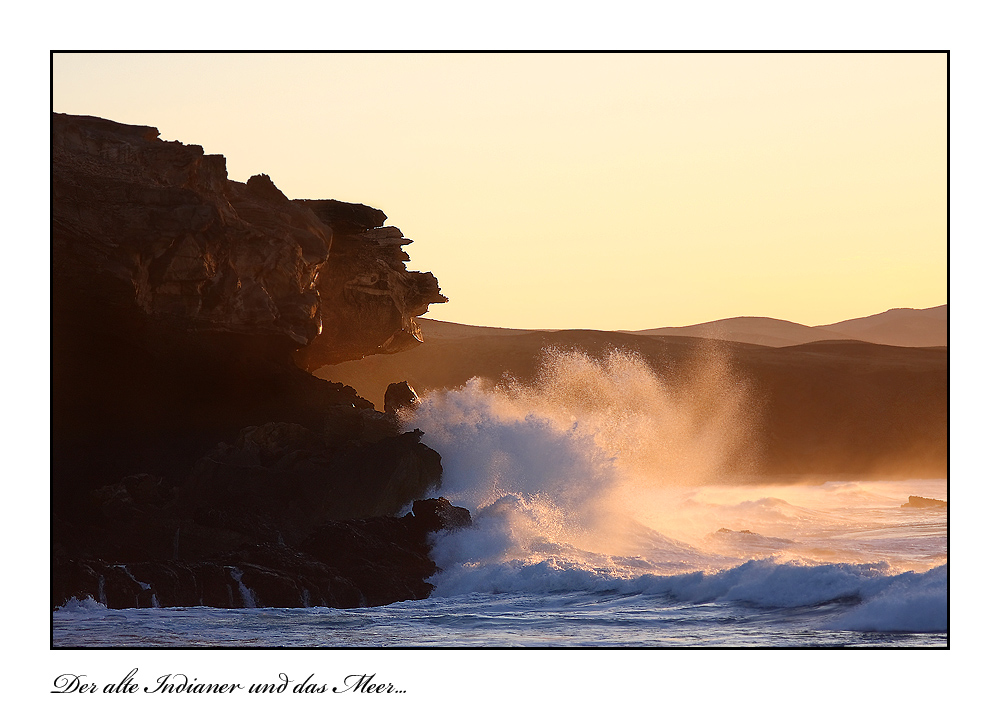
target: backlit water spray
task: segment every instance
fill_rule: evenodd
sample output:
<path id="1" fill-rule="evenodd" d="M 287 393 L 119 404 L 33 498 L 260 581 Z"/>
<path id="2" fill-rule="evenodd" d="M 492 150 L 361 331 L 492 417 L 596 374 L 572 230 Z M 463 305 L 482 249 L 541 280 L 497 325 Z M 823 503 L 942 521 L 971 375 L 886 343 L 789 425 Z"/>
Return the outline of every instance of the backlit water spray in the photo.
<path id="1" fill-rule="evenodd" d="M 480 592 L 653 591 L 688 600 L 734 599 L 782 606 L 849 599 L 860 601 L 903 579 L 933 583 L 930 612 L 940 624 L 945 598 L 943 573 L 898 576 L 907 570 L 924 572 L 947 561 L 943 512 L 921 513 L 899 508 L 909 493 L 939 494 L 946 491 L 945 480 L 878 481 L 874 480 L 768 485 L 747 480 L 756 462 L 761 398 L 729 366 L 723 354 L 700 357 L 696 365 L 660 375 L 633 353 L 611 352 L 597 359 L 579 351 L 549 350 L 534 382 L 505 381 L 493 386 L 475 378 L 459 390 L 430 392 L 407 420 L 427 433 L 424 441 L 443 455 L 442 494 L 473 511 L 473 528 L 437 537 L 433 555 L 441 571 L 431 579 L 439 596 Z"/>

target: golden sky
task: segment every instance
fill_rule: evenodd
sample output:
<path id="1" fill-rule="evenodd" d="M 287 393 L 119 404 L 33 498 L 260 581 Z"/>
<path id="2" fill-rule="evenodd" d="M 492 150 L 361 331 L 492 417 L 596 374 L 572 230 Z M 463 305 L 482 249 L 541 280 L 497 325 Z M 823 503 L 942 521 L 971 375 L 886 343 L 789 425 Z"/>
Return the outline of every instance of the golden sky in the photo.
<path id="1" fill-rule="evenodd" d="M 434 272 L 451 303 L 433 306 L 428 316 L 461 323 L 528 328 L 636 329 L 683 325 L 734 316 L 768 316 L 814 326 L 900 307 L 925 308 L 947 302 L 947 57 L 943 54 L 249 54 L 56 54 L 53 63 L 53 110 L 159 127 L 163 139 L 195 144 L 226 156 L 231 180 L 266 172 L 289 198 L 334 198 L 378 207 L 412 240 L 410 269 Z"/>

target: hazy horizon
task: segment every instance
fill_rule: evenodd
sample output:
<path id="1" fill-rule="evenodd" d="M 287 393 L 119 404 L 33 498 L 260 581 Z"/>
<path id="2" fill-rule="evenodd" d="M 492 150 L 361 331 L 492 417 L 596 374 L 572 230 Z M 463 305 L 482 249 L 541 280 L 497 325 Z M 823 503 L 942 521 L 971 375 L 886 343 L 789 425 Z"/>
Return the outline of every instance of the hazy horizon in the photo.
<path id="1" fill-rule="evenodd" d="M 949 305 L 945 303 L 926 307 L 892 307 L 863 316 L 851 316 L 823 324 L 813 325 L 802 324 L 780 317 L 768 317 L 753 315 L 739 315 L 717 318 L 691 324 L 680 325 L 674 324 L 662 324 L 656 327 L 602 329 L 598 331 L 614 331 L 630 333 L 635 333 L 653 329 L 666 328 L 687 328 L 739 319 L 761 319 L 792 323 L 811 328 L 822 328 L 830 325 L 879 315 L 892 311 L 901 310 L 924 311 L 943 308 Z M 440 319 L 432 316 L 434 304 L 431 310 L 426 315 L 421 315 L 418 319 L 477 327 L 532 331 L 560 331 L 578 329 L 597 329 L 593 327 L 576 326 L 572 327 L 552 327 L 500 326 Z"/>

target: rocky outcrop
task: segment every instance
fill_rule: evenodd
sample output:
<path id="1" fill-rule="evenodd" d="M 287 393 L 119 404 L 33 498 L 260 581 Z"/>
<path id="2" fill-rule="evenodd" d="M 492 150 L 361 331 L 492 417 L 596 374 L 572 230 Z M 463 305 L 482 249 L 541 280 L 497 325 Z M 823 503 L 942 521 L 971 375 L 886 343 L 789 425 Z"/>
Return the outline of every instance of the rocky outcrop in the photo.
<path id="1" fill-rule="evenodd" d="M 420 533 L 425 534 L 456 531 L 473 525 L 471 514 L 466 508 L 454 506 L 442 497 L 435 499 L 418 500 L 413 503 L 414 524 Z"/>
<path id="2" fill-rule="evenodd" d="M 264 174 L 251 177 L 245 184 L 228 179 L 224 156 L 204 154 L 202 147 L 161 141 L 155 128 L 123 125 L 99 118 L 54 114 L 52 122 L 53 270 L 58 283 L 91 293 L 100 278 L 105 300 L 186 329 L 223 331 L 240 335 L 263 336 L 292 348 L 304 347 L 324 330 L 326 335 L 316 350 L 309 350 L 309 363 L 319 366 L 405 346 L 407 328 L 418 332 L 412 318 L 427 311 L 428 303 L 445 301 L 432 274 L 406 271 L 401 245 L 409 243 L 396 228 L 381 226 L 386 216 L 378 209 L 332 201 L 290 201 Z"/>
<path id="3" fill-rule="evenodd" d="M 232 443 L 222 443 L 196 463 L 185 480 L 179 482 L 149 474 L 137 474 L 87 492 L 71 510 L 57 506 L 53 519 L 53 607 L 88 595 L 111 607 L 206 605 L 226 607 L 327 605 L 339 607 L 369 605 L 425 597 L 431 589 L 426 580 L 435 570 L 425 539 L 431 532 L 460 529 L 472 522 L 468 512 L 441 499 L 412 501 L 440 486 L 440 456 L 419 442 L 420 432 L 364 432 L 365 419 L 379 411 L 356 410 L 360 431 L 314 431 L 300 425 L 274 423 L 244 429 Z M 401 519 L 394 516 L 412 502 L 413 512 Z M 395 427 L 395 422 L 382 414 L 380 428 Z"/>
<path id="4" fill-rule="evenodd" d="M 270 424 L 244 429 L 233 444 L 222 444 L 196 464 L 187 481 L 178 489 L 183 518 L 220 529 L 229 542 L 271 541 L 278 543 L 297 543 L 324 522 L 341 519 L 393 515 L 415 499 L 440 486 L 441 460 L 437 453 L 420 443 L 421 432 L 393 433 L 354 438 L 345 434 L 322 435 L 295 424 Z M 190 556 L 183 526 L 179 537 Z M 211 547 L 217 551 L 228 547 L 220 545 Z M 204 546 L 194 550 L 203 554 Z"/>
<path id="5" fill-rule="evenodd" d="M 132 560 L 56 557 L 53 568 L 52 607 L 59 607 L 71 599 L 93 598 L 110 608 L 138 608 L 200 605 L 227 608 L 260 607 L 349 607 L 381 605 L 398 601 L 427 598 L 433 588 L 429 580 L 437 569 L 429 556 L 429 537 L 433 532 L 457 530 L 471 524 L 470 513 L 440 498 L 414 502 L 413 511 L 402 517 L 384 516 L 324 523 L 298 543 L 247 543 L 208 560 L 181 556 Z"/>
<path id="6" fill-rule="evenodd" d="M 420 400 L 407 381 L 403 381 L 389 384 L 384 395 L 384 404 L 385 412 L 390 415 L 395 415 L 400 409 L 411 409 L 415 407 Z"/>
<path id="7" fill-rule="evenodd" d="M 109 600 L 128 606 L 151 598 L 134 587 L 151 584 L 159 600 L 223 605 L 250 583 L 264 595 L 317 595 L 330 606 L 370 600 L 371 591 L 297 547 L 328 522 L 388 519 L 439 485 L 441 457 L 420 442 L 420 432 L 400 433 L 395 418 L 382 414 L 350 387 L 317 379 L 304 369 L 373 353 L 396 351 L 420 340 L 412 318 L 443 298 L 433 275 L 406 271 L 402 247 L 408 242 L 379 209 L 327 200 L 290 200 L 262 173 L 242 183 L 228 179 L 224 157 L 205 154 L 201 147 L 159 140 L 156 128 L 124 125 L 99 118 L 52 115 L 52 497 L 53 555 L 62 597 L 76 595 L 99 576 Z M 402 600 L 420 593 L 411 588 L 376 592 L 380 600 Z M 394 563 L 376 552 L 370 560 L 390 572 Z"/>
<path id="8" fill-rule="evenodd" d="M 426 312 L 429 304 L 447 301 L 440 292 L 436 278 L 431 273 L 407 272 L 404 263 L 410 259 L 401 247 L 411 243 L 398 228 L 381 226 L 386 216 L 378 210 L 329 200 L 301 201 L 335 229 L 328 262 L 319 270 L 316 285 L 322 297 L 337 299 L 323 304 L 323 333 L 297 354 L 301 366 L 312 371 L 324 366 L 379 353 L 396 353 L 422 342 L 420 330 L 414 318 Z"/>
<path id="9" fill-rule="evenodd" d="M 947 501 L 936 499 L 931 499 L 923 497 L 910 495 L 908 498 L 908 502 L 900 506 L 903 508 L 915 508 L 919 509 L 932 508 L 947 508 Z"/>
<path id="10" fill-rule="evenodd" d="M 156 128 L 124 126 L 103 119 L 53 115 L 53 269 L 59 285 L 90 293 L 98 280 L 105 290 L 102 299 L 184 329 L 213 330 L 267 337 L 301 347 L 318 334 L 322 320 L 314 278 L 329 255 L 332 230 L 307 209 L 286 199 L 263 174 L 244 184 L 228 180 L 223 156 L 204 154 L 201 147 L 161 142 Z"/>
<path id="11" fill-rule="evenodd" d="M 183 472 L 218 441 L 229 441 L 241 428 L 272 422 L 296 423 L 320 430 L 331 405 L 360 410 L 373 407 L 348 387 L 317 380 L 294 364 L 313 367 L 381 351 L 395 351 L 418 339 L 411 315 L 425 311 L 429 302 L 444 301 L 432 275 L 406 271 L 400 231 L 380 226 L 386 215 L 377 209 L 333 201 L 290 200 L 263 174 L 242 183 L 228 179 L 224 157 L 205 154 L 201 147 L 159 140 L 156 128 L 124 125 L 99 118 L 52 114 L 52 290 L 54 471 L 90 488 L 142 471 L 157 474 Z"/>

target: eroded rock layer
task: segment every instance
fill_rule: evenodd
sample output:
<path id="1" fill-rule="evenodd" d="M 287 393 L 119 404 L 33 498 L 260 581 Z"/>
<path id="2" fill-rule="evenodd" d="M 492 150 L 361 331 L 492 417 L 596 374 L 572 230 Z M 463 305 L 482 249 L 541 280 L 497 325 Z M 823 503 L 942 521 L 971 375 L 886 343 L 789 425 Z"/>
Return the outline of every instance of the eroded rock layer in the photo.
<path id="1" fill-rule="evenodd" d="M 324 330 L 326 335 L 308 355 L 310 363 L 320 366 L 383 351 L 391 351 L 420 335 L 412 318 L 426 311 L 429 303 L 445 301 L 432 274 L 406 271 L 403 245 L 410 243 L 396 227 L 382 227 L 386 217 L 379 209 L 329 200 L 289 200 L 264 174 L 251 177 L 245 184 L 228 179 L 224 156 L 204 154 L 202 147 L 161 141 L 155 128 L 124 125 L 99 118 L 54 114 L 52 142 L 53 202 L 53 274 L 59 285 L 91 293 L 98 278 L 106 300 L 185 329 L 212 330 L 284 340 L 292 347 L 304 347 Z"/>
<path id="2" fill-rule="evenodd" d="M 415 346 L 423 339 L 414 318 L 425 313 L 429 304 L 447 301 L 439 292 L 437 280 L 431 273 L 407 272 L 403 263 L 410 259 L 401 247 L 411 243 L 398 228 L 380 226 L 385 217 L 380 211 L 330 200 L 302 201 L 335 229 L 329 260 L 318 273 L 317 286 L 322 297 L 337 297 L 336 301 L 324 301 L 323 333 L 297 354 L 300 364 L 310 370 L 371 354 L 394 353 Z"/>

